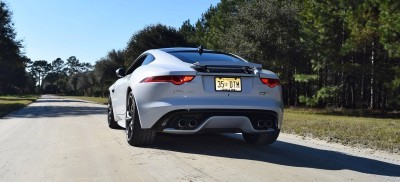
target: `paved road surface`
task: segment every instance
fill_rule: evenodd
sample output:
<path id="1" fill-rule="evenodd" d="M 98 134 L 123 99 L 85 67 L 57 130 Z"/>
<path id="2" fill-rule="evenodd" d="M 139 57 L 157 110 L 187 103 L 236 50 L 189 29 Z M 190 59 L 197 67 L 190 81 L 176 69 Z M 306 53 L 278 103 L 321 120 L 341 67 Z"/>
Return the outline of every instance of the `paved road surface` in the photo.
<path id="1" fill-rule="evenodd" d="M 35 103 L 0 120 L 0 181 L 131 181 L 325 181 L 400 181 L 400 164 L 398 155 L 388 155 L 390 158 L 365 154 L 361 155 L 353 155 L 351 151 L 343 152 L 340 146 L 336 148 L 328 144 L 312 142 L 283 134 L 276 143 L 270 146 L 252 146 L 245 144 L 240 135 L 236 134 L 189 136 L 159 135 L 153 148 L 143 148 L 131 147 L 126 143 L 124 130 L 110 130 L 106 123 L 106 106 L 76 100 L 59 98 L 51 96 L 44 96 Z"/>

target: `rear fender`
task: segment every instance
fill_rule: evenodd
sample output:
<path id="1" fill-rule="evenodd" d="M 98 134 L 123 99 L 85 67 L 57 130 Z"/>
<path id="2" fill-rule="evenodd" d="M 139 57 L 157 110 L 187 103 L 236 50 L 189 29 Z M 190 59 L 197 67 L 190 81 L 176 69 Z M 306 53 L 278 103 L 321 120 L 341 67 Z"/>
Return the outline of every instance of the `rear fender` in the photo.
<path id="1" fill-rule="evenodd" d="M 273 72 L 268 70 L 264 70 L 264 69 L 259 72 L 260 78 L 270 78 L 279 79 L 279 77 Z"/>

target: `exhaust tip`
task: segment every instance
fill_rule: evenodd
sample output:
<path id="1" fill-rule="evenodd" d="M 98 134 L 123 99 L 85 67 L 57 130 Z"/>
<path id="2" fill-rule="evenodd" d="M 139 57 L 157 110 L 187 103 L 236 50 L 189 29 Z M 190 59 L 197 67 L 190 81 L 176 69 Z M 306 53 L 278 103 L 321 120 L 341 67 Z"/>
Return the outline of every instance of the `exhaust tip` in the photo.
<path id="1" fill-rule="evenodd" d="M 187 123 L 187 121 L 182 119 L 180 120 L 179 120 L 177 124 L 178 124 L 178 127 L 182 128 L 186 127 Z"/>
<path id="2" fill-rule="evenodd" d="M 273 122 L 271 120 L 267 120 L 266 122 L 266 126 L 269 127 L 273 127 Z"/>
<path id="3" fill-rule="evenodd" d="M 195 120 L 193 119 L 189 121 L 189 127 L 195 128 L 196 126 L 197 128 L 198 122 Z"/>
<path id="4" fill-rule="evenodd" d="M 265 127 L 266 125 L 266 121 L 262 120 L 260 120 L 257 122 L 257 126 L 261 128 Z"/>

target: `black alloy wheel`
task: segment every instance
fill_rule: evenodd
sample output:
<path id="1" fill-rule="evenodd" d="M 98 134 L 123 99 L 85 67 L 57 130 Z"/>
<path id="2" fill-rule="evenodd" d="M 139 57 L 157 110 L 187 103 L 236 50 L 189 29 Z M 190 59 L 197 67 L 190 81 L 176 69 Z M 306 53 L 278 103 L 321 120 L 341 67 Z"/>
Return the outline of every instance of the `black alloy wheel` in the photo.
<path id="1" fill-rule="evenodd" d="M 119 129 L 120 127 L 117 123 L 114 118 L 113 110 L 112 106 L 111 97 L 108 98 L 107 110 L 107 114 L 108 126 L 113 129 Z"/>

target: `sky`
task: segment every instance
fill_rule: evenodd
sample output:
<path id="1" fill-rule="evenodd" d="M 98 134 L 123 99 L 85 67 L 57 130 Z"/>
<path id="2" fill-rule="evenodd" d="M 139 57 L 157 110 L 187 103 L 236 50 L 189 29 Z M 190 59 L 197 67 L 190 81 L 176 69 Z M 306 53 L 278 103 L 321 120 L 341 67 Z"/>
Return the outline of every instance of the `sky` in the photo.
<path id="1" fill-rule="evenodd" d="M 106 55 L 110 50 L 124 49 L 133 34 L 148 25 L 159 23 L 177 28 L 181 26 L 184 21 L 190 19 L 192 24 L 212 5 L 216 5 L 220 0 L 144 0 L 140 1 L 136 0 L 5 0 L 13 14 L 12 16 L 18 39 L 22 39 L 24 48 L 22 51 L 33 61 L 38 60 L 44 60 L 51 62 L 57 58 L 65 60 L 71 56 L 75 56 L 82 62 L 88 62 L 93 64 L 98 60 Z"/>

